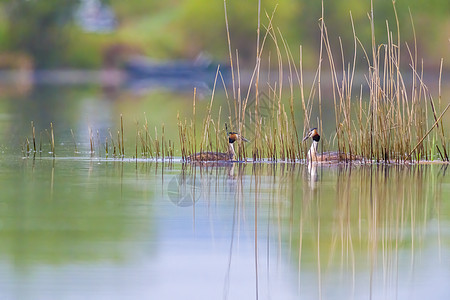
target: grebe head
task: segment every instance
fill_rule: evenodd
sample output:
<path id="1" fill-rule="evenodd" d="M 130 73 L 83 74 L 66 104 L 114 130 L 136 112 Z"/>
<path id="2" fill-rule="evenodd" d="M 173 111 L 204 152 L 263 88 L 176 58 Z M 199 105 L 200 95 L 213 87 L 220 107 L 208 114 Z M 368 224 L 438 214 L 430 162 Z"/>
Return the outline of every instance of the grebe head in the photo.
<path id="1" fill-rule="evenodd" d="M 314 139 L 312 140 L 318 142 L 320 141 L 320 136 L 317 131 L 317 128 L 312 128 L 306 135 L 303 139 L 303 141 L 305 141 L 309 138 L 310 138 Z"/>
<path id="2" fill-rule="evenodd" d="M 229 143 L 232 144 L 238 140 L 240 139 L 241 140 L 247 142 L 249 142 L 250 141 L 246 139 L 236 132 L 230 132 L 228 133 Z"/>

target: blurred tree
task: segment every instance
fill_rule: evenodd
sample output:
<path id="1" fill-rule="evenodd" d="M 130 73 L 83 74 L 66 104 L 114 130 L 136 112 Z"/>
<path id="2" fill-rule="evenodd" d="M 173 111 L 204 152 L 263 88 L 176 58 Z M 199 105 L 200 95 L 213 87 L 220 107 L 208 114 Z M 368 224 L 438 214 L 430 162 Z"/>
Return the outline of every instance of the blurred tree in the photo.
<path id="1" fill-rule="evenodd" d="M 183 14 L 178 21 L 182 25 L 181 28 L 185 33 L 185 45 L 188 45 L 188 50 L 191 56 L 204 50 L 226 57 L 228 52 L 223 1 L 188 0 L 184 2 Z M 239 55 L 242 62 L 254 61 L 256 50 L 257 28 L 257 16 L 258 1 L 227 1 L 227 14 L 230 34 L 232 39 L 232 47 L 239 50 Z M 261 40 L 265 33 L 263 25 L 267 25 L 268 21 L 266 13 L 270 16 L 276 7 L 275 19 L 273 22 L 274 26 L 284 28 L 298 23 L 294 20 L 299 16 L 301 1 L 289 0 L 267 0 L 261 2 Z M 287 32 L 282 32 L 291 37 L 298 36 L 298 26 Z"/>
<path id="2" fill-rule="evenodd" d="M 63 55 L 65 46 L 67 46 L 67 39 L 64 33 L 64 28 L 67 23 L 71 21 L 74 8 L 79 2 L 78 0 L 47 0 L 43 1 L 35 0 L 11 0 L 7 1 L 3 1 L 8 23 L 7 33 L 10 50 L 20 51 L 29 54 L 34 58 L 36 67 L 51 67 L 59 64 Z"/>
<path id="3" fill-rule="evenodd" d="M 151 0 L 101 0 L 111 6 L 119 21 L 116 31 L 103 35 L 85 32 L 75 26 L 70 26 L 73 14 L 80 0 L 0 0 L 0 50 L 12 50 L 30 54 L 36 60 L 35 65 L 39 67 L 62 66 L 100 67 L 104 48 L 117 43 L 138 46 L 145 54 L 157 58 L 193 58 L 205 50 L 216 60 L 228 60 L 228 53 L 223 0 L 169 0 L 165 1 Z M 321 1 L 291 0 L 261 0 L 261 37 L 265 32 L 264 25 L 268 24 L 266 14 L 271 15 L 273 10 L 277 7 L 273 23 L 280 48 L 285 53 L 277 29 L 282 33 L 291 48 L 294 58 L 298 58 L 299 44 L 303 47 L 304 67 L 316 67 L 320 38 Z M 399 20 L 402 46 L 407 42 L 410 46 L 414 43 L 409 10 L 412 14 L 418 41 L 419 57 L 425 57 L 425 64 L 430 61 L 438 64 L 441 57 L 450 58 L 448 38 L 450 29 L 450 0 L 395 0 Z M 345 54 L 350 56 L 353 52 L 353 35 L 350 19 L 351 10 L 357 35 L 366 48 L 371 46 L 371 29 L 368 17 L 371 0 L 323 0 L 325 21 L 331 45 L 337 60 L 340 49 L 339 37 L 342 41 Z M 232 49 L 238 49 L 241 66 L 255 63 L 258 1 L 226 0 Z M 387 23 L 395 39 L 398 35 L 392 0 L 373 0 L 376 42 L 381 44 L 387 40 Z M 274 45 L 269 39 L 264 49 L 270 50 L 273 59 L 275 51 Z M 403 59 L 408 59 L 408 55 L 403 55 Z"/>
<path id="4" fill-rule="evenodd" d="M 261 23 L 267 25 L 266 11 L 269 15 L 278 4 L 273 25 L 281 32 L 293 51 L 295 58 L 298 53 L 298 45 L 303 45 L 304 60 L 305 66 L 310 67 L 316 65 L 320 40 L 320 31 L 319 24 L 321 15 L 322 1 L 274 0 L 261 1 L 262 5 Z M 395 5 L 399 21 L 402 47 L 406 41 L 412 46 L 413 40 L 413 33 L 409 11 L 411 10 L 415 25 L 418 41 L 418 48 L 426 50 L 421 54 L 426 56 L 433 52 L 432 59 L 436 61 L 436 57 L 448 55 L 441 47 L 436 47 L 436 43 L 448 43 L 445 38 L 447 34 L 444 30 L 449 27 L 448 17 L 450 13 L 450 0 L 432 0 L 425 2 L 418 0 L 396 0 Z M 223 1 L 184 0 L 183 14 L 178 21 L 185 38 L 184 44 L 190 56 L 204 49 L 224 58 L 228 52 L 225 29 Z M 370 7 L 371 1 L 351 0 L 324 0 L 324 17 L 330 42 L 334 51 L 340 52 L 339 37 L 342 41 L 344 53 L 351 55 L 353 51 L 353 34 L 350 19 L 351 11 L 355 26 L 356 34 L 365 47 L 370 48 L 371 44 L 371 28 L 369 20 Z M 233 49 L 239 49 L 241 63 L 254 61 L 256 46 L 257 1 L 226 0 L 228 17 Z M 395 39 L 397 35 L 397 28 L 394 9 L 392 0 L 373 1 L 374 8 L 375 34 L 377 43 L 384 43 L 387 39 L 387 24 Z M 265 49 L 271 49 L 270 40 Z M 262 36 L 265 29 L 262 27 Z M 334 57 L 339 58 L 340 54 Z"/>

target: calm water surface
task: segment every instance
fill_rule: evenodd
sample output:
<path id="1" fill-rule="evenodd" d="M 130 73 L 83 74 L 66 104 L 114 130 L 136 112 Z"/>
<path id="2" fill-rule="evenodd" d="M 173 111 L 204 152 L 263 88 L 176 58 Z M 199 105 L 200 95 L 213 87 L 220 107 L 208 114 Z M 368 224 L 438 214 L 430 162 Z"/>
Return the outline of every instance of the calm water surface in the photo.
<path id="1" fill-rule="evenodd" d="M 437 165 L 411 166 L 329 166 L 310 168 L 302 164 L 267 163 L 263 164 L 244 163 L 202 167 L 173 162 L 132 159 L 135 142 L 136 122 L 141 124 L 146 110 L 150 128 L 156 126 L 159 134 L 164 121 L 167 138 L 177 141 L 176 108 L 185 113 L 191 110 L 191 93 L 156 92 L 141 97 L 122 95 L 111 98 L 98 89 L 60 89 L 48 88 L 25 95 L 3 96 L 0 109 L 0 299 L 333 299 L 449 299 L 450 288 L 450 178 L 446 167 Z M 106 158 L 101 148 L 108 129 L 117 130 L 121 112 L 125 120 L 126 160 Z M 43 152 L 35 157 L 23 157 L 22 148 L 26 137 L 30 138 L 30 121 L 34 121 L 38 133 L 42 132 Z M 51 121 L 55 126 L 56 158 L 50 157 L 46 133 Z M 94 132 L 96 154 L 89 155 L 89 128 Z M 80 154 L 74 154 L 74 142 L 69 129 L 73 131 Z M 198 112 L 209 102 L 199 99 Z"/>
<path id="2" fill-rule="evenodd" d="M 0 204 L 0 288 L 2 299 L 122 299 L 126 298 L 183 299 L 296 299 L 300 296 L 307 299 L 424 299 L 446 299 L 450 292 L 449 179 L 443 166 L 384 166 L 324 167 L 313 170 L 298 164 L 232 164 L 224 166 L 199 167 L 177 163 L 79 158 L 22 158 L 18 156 L 3 157 L 0 178 L 1 199 Z"/>

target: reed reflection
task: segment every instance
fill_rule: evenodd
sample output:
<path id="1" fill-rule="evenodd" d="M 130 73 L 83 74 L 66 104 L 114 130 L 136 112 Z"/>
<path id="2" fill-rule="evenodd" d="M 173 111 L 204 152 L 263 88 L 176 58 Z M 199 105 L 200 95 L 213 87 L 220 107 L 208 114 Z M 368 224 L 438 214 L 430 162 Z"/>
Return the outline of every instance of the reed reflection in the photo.
<path id="1" fill-rule="evenodd" d="M 191 206 L 201 198 L 207 201 L 219 199 L 218 194 L 222 189 L 232 191 L 235 189 L 236 182 L 242 175 L 245 169 L 245 164 L 237 164 L 233 163 L 219 164 L 215 163 L 207 164 L 194 164 L 182 163 L 180 173 L 176 176 L 172 177 L 167 187 L 167 193 L 171 201 L 178 206 Z"/>
<path id="2" fill-rule="evenodd" d="M 194 208 L 201 203 L 216 203 L 220 209 L 232 204 L 230 219 L 228 266 L 224 274 L 224 299 L 228 298 L 235 287 L 233 283 L 233 270 L 238 269 L 235 262 L 237 249 L 236 240 L 243 244 L 242 235 L 250 238 L 253 250 L 253 272 L 256 295 L 270 293 L 267 289 L 273 284 L 275 274 L 286 263 L 297 272 L 297 294 L 327 299 L 331 292 L 357 299 L 364 294 L 376 299 L 381 295 L 392 297 L 399 294 L 399 289 L 405 289 L 405 284 L 398 279 L 420 268 L 416 265 L 417 255 L 425 250 L 436 256 L 441 255 L 440 216 L 442 188 L 447 168 L 443 166 L 332 165 L 312 166 L 300 164 L 256 164 L 230 164 L 219 166 L 202 167 L 190 165 L 185 165 L 178 179 L 180 204 L 186 199 Z"/>
<path id="3" fill-rule="evenodd" d="M 308 176 L 319 176 L 314 186 L 307 184 L 303 185 L 303 198 L 294 197 L 292 210 L 300 212 L 296 214 L 289 214 L 289 223 L 294 224 L 288 239 L 297 241 L 292 243 L 293 253 L 299 253 L 294 257 L 298 262 L 299 286 L 300 293 L 308 288 L 302 282 L 315 267 L 317 278 L 317 298 L 326 296 L 325 292 L 332 288 L 357 297 L 361 293 L 366 293 L 372 296 L 388 294 L 388 298 L 398 295 L 398 278 L 405 274 L 414 272 L 417 255 L 430 245 L 439 245 L 431 247 L 434 256 L 441 254 L 441 242 L 439 224 L 431 221 L 439 218 L 439 212 L 442 182 L 448 166 L 390 166 L 384 165 L 362 166 L 337 165 L 335 166 L 319 166 L 308 170 Z M 293 191 L 298 191 L 298 187 L 292 186 Z M 342 283 L 336 287 L 336 282 Z"/>

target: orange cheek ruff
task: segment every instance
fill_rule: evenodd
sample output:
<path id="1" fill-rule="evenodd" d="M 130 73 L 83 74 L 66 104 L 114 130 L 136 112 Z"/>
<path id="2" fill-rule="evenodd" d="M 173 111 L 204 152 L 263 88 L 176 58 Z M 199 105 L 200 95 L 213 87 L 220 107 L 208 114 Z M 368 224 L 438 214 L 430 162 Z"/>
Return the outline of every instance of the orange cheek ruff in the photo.
<path id="1" fill-rule="evenodd" d="M 233 142 L 235 142 L 237 139 L 237 134 L 235 133 L 233 133 L 229 135 L 229 139 L 230 143 Z"/>

